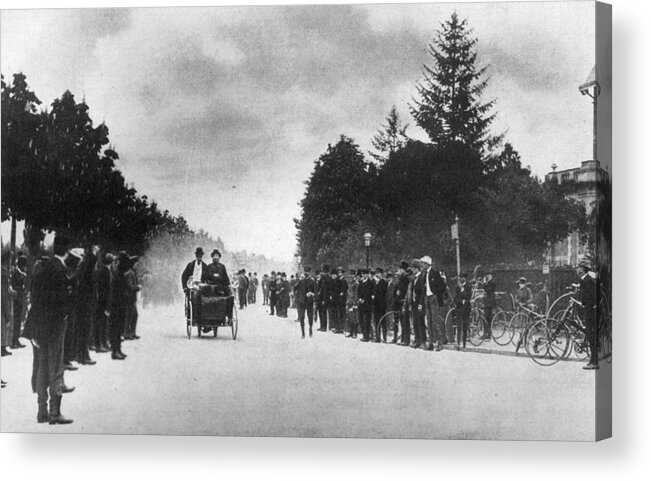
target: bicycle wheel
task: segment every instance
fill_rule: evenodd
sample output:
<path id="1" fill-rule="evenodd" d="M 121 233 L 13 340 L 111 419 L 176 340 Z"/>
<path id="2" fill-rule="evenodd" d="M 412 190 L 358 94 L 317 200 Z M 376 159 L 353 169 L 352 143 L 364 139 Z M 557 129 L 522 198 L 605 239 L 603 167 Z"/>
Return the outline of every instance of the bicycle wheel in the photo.
<path id="1" fill-rule="evenodd" d="M 510 324 L 510 317 L 512 317 L 512 313 L 505 311 L 498 311 L 493 317 L 491 324 L 492 337 L 496 344 L 503 346 L 507 345 L 511 341 Z"/>
<path id="2" fill-rule="evenodd" d="M 511 318 L 509 326 L 510 336 L 510 341 L 515 347 L 521 346 L 521 340 L 524 332 L 529 322 L 529 316 L 521 312 L 516 312 Z"/>
<path id="3" fill-rule="evenodd" d="M 446 333 L 448 341 L 455 344 L 457 339 L 456 334 L 456 308 L 452 307 L 447 313 L 445 319 L 445 325 Z"/>
<path id="4" fill-rule="evenodd" d="M 525 338 L 525 348 L 528 355 L 533 361 L 542 366 L 551 366 L 567 356 L 569 350 L 571 349 L 570 334 L 566 325 L 554 318 L 544 318 L 533 323 L 527 330 Z"/>
<path id="5" fill-rule="evenodd" d="M 468 338 L 471 344 L 475 346 L 479 346 L 483 343 L 484 329 L 484 313 L 478 308 L 476 308 L 471 311 L 470 315 L 468 331 Z"/>
<path id="6" fill-rule="evenodd" d="M 571 338 L 571 345 L 566 357 L 569 358 L 577 359 L 581 361 L 586 361 L 589 357 L 590 353 L 588 343 L 586 337 L 585 332 L 575 328 L 570 328 L 569 330 Z"/>

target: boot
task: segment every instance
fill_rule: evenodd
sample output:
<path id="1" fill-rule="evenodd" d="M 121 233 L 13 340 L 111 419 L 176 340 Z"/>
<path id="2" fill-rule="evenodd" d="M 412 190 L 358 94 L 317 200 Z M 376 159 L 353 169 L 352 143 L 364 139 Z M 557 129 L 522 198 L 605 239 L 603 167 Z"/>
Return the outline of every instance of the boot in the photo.
<path id="1" fill-rule="evenodd" d="M 60 395 L 50 398 L 50 406 L 49 423 L 50 425 L 59 424 L 71 424 L 74 420 L 66 418 L 60 412 L 61 401 L 62 397 Z"/>
<path id="2" fill-rule="evenodd" d="M 37 422 L 38 423 L 45 423 L 49 421 L 49 416 L 47 404 L 47 401 L 41 402 L 39 401 L 38 407 Z"/>
<path id="3" fill-rule="evenodd" d="M 313 333 L 312 326 L 310 326 L 309 329 L 309 337 L 313 337 Z"/>
<path id="4" fill-rule="evenodd" d="M 6 346 L 2 346 L 1 351 L 1 355 L 2 357 L 12 355 L 12 353 L 8 350 Z"/>
<path id="5" fill-rule="evenodd" d="M 302 333 L 301 338 L 304 339 L 305 339 L 305 330 L 303 326 L 301 326 L 301 331 Z"/>

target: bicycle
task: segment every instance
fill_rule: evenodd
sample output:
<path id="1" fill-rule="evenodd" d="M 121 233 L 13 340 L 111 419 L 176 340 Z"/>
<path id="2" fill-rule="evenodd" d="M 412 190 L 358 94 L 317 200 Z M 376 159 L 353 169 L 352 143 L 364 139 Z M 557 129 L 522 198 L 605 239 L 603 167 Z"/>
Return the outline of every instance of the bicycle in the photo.
<path id="1" fill-rule="evenodd" d="M 575 308 L 578 303 L 574 298 L 570 298 L 568 308 L 556 317 L 546 317 L 532 324 L 528 330 L 525 345 L 527 353 L 538 365 L 549 366 L 555 364 L 561 360 L 569 358 L 572 352 L 580 359 L 585 359 L 589 354 L 589 348 L 585 335 L 586 330 Z"/>

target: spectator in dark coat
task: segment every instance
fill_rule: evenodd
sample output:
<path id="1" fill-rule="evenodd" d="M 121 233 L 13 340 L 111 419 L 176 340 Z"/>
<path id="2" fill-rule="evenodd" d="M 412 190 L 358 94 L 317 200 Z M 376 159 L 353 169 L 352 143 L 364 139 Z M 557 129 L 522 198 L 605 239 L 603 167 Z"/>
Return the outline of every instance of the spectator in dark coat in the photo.
<path id="1" fill-rule="evenodd" d="M 110 302 L 111 276 L 110 266 L 114 260 L 114 256 L 107 252 L 103 257 L 101 262 L 99 263 L 95 272 L 95 282 L 96 300 L 94 323 L 94 336 L 93 340 L 95 347 L 97 353 L 109 352 L 108 341 L 108 325 Z"/>
<path id="2" fill-rule="evenodd" d="M 28 292 L 27 287 L 28 283 L 27 276 L 27 257 L 23 255 L 19 255 L 13 270 L 12 277 L 12 287 L 15 292 L 13 304 L 13 324 L 11 348 L 16 349 L 24 348 L 25 346 L 21 344 L 19 339 L 21 335 L 21 331 L 27 308 L 27 302 Z"/>
<path id="3" fill-rule="evenodd" d="M 384 278 L 383 269 L 378 267 L 375 272 L 374 284 L 373 303 L 374 322 L 376 323 L 377 329 L 374 342 L 380 342 L 380 330 L 382 333 L 382 341 L 386 343 L 387 326 L 386 319 L 383 319 L 386 312 L 387 289 L 388 287 L 387 282 Z"/>
<path id="4" fill-rule="evenodd" d="M 130 267 L 131 259 L 125 251 L 121 251 L 118 255 L 118 263 L 116 272 L 112 280 L 111 293 L 110 324 L 110 330 L 112 357 L 113 360 L 124 360 L 127 356 L 123 353 L 121 348 L 122 338 L 126 321 L 128 308 L 132 294 L 129 288 L 126 274 Z"/>

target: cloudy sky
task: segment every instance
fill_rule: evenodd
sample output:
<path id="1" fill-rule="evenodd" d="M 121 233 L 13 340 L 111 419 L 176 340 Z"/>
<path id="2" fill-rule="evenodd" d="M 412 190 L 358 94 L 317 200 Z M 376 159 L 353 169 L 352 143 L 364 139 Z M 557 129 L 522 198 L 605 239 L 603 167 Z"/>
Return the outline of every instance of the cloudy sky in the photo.
<path id="1" fill-rule="evenodd" d="M 189 8 L 2 11 L 1 23 L 1 69 L 6 78 L 21 70 L 45 105 L 68 89 L 88 103 L 94 122 L 106 121 L 114 148 L 121 157 L 119 167 L 138 190 L 174 213 L 182 213 L 194 228 L 201 227 L 224 239 L 227 248 L 265 254 L 280 260 L 290 259 L 295 249 L 294 219 L 315 159 L 342 134 L 352 137 L 367 153 L 372 137 L 393 104 L 409 122 L 408 106 L 427 59 L 426 47 L 437 27 L 455 11 L 467 20 L 478 40 L 479 65 L 490 65 L 487 98 L 497 98 L 495 131 L 503 131 L 534 172 L 542 177 L 554 162 L 563 170 L 591 157 L 591 103 L 577 91 L 594 64 L 593 2 L 542 3 L 369 5 Z M 416 138 L 425 138 L 412 121 L 407 133 Z"/>

